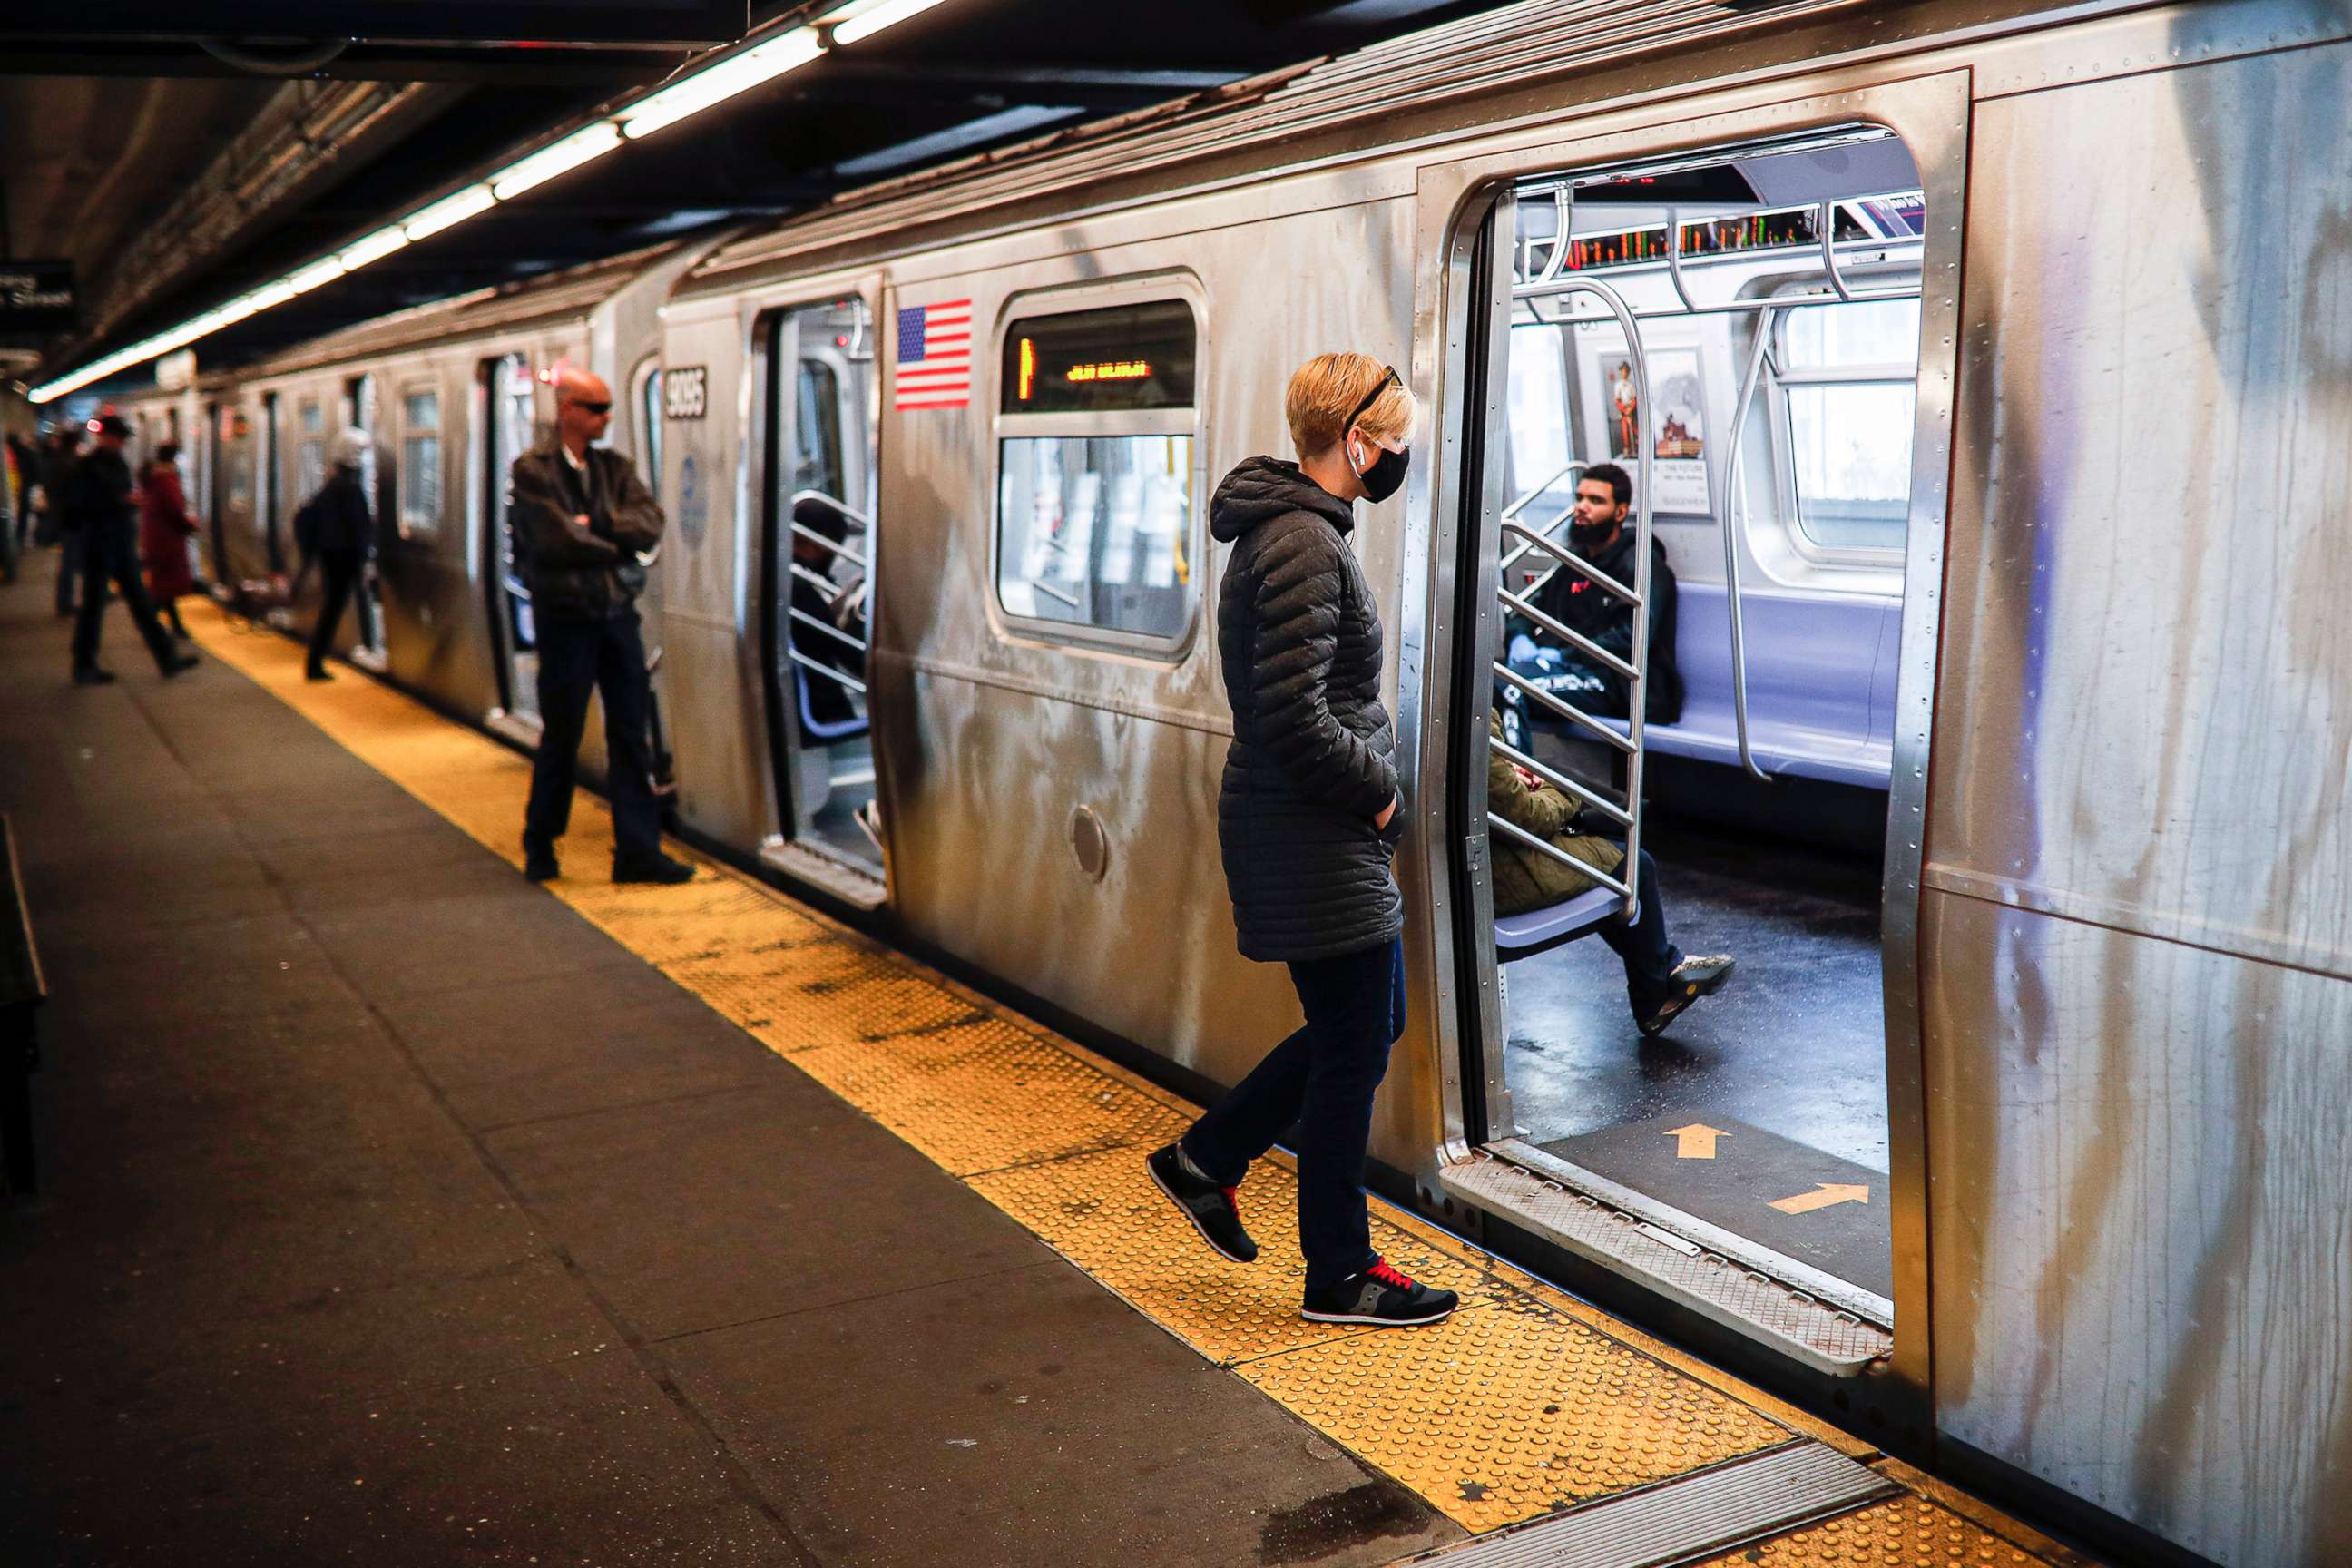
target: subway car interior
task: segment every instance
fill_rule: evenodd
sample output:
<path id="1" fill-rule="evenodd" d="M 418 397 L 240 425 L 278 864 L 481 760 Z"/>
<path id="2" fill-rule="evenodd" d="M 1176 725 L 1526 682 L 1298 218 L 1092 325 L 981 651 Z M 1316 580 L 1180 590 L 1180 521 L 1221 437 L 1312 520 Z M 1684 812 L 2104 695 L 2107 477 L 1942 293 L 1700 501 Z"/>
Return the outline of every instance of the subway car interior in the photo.
<path id="1" fill-rule="evenodd" d="M 1491 377 L 1506 405 L 1507 466 L 1496 551 L 1503 623 L 1538 646 L 1560 644 L 1524 615 L 1561 559 L 1579 480 L 1602 462 L 1638 474 L 1649 441 L 1649 521 L 1678 588 L 1675 626 L 1652 657 L 1672 656 L 1684 691 L 1678 712 L 1651 708 L 1640 739 L 1641 843 L 1657 862 L 1670 938 L 1683 952 L 1734 957 L 1733 980 L 1649 1038 L 1628 1017 L 1622 964 L 1601 942 L 1548 939 L 1543 915 L 1498 919 L 1493 952 L 1507 999 L 1490 1138 L 1516 1159 L 1689 1229 L 1694 1220 L 1777 1265 L 1790 1258 L 1891 1327 L 1886 1079 L 1880 931 L 1881 869 L 1910 475 L 1923 197 L 1903 142 L 1885 130 L 1863 127 L 1788 147 L 1631 170 L 1566 171 L 1517 187 L 1507 363 Z M 1624 719 L 1563 714 L 1525 679 L 1539 664 L 1496 651 L 1501 742 L 1619 804 L 1631 770 Z M 1590 804 L 1580 819 L 1622 838 L 1627 826 Z M 1726 1141 L 1745 1145 L 1737 1166 L 1712 1152 Z M 1635 390 L 1633 360 L 1646 356 L 1646 384 Z"/>

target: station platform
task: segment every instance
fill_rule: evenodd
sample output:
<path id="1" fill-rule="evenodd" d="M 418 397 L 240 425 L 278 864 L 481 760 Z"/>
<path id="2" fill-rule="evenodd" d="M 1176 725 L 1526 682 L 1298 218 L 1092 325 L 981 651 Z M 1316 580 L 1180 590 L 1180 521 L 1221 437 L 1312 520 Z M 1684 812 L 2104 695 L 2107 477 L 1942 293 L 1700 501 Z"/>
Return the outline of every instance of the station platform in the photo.
<path id="1" fill-rule="evenodd" d="M 56 1564 L 1377 1564 L 1431 1555 L 1455 1563 L 2012 1565 L 2086 1561 L 1994 1510 L 1408 1214 L 1376 1204 L 1374 1242 L 1404 1269 L 1465 1293 L 1449 1323 L 1409 1331 L 1331 1329 L 1302 1322 L 1290 1173 L 1276 1160 L 1241 1196 L 1265 1255 L 1252 1268 L 1214 1258 L 1146 1181 L 1142 1156 L 1183 1128 L 1191 1105 L 741 872 L 707 860 L 686 887 L 612 887 L 606 814 L 583 795 L 553 885 L 518 873 L 525 759 L 352 669 L 309 686 L 295 644 L 189 602 L 202 667 L 163 683 L 117 620 L 108 630 L 119 685 L 75 689 L 39 560 L 0 599 L 0 804 L 12 816 L 51 987 L 37 1093 L 43 1191 L 0 1215 L 0 1563 Z"/>

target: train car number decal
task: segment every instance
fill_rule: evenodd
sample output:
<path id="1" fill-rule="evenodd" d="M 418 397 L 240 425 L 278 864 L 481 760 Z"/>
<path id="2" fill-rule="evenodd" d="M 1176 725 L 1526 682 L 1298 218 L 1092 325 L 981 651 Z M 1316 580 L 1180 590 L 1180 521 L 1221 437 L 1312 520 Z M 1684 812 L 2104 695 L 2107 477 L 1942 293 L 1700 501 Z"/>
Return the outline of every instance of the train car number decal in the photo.
<path id="1" fill-rule="evenodd" d="M 662 377 L 665 416 L 672 420 L 702 419 L 707 412 L 707 366 L 688 366 L 667 369 Z"/>

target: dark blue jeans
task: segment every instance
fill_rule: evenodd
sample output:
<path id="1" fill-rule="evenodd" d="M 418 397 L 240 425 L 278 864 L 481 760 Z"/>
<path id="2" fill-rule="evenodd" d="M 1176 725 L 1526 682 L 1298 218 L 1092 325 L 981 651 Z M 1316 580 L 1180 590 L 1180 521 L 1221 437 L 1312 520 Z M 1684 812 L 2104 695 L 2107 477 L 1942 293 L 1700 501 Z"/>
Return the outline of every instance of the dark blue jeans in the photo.
<path id="1" fill-rule="evenodd" d="M 1181 1141 L 1192 1163 L 1223 1184 L 1233 1184 L 1295 1124 L 1298 1169 L 1298 1221 L 1308 1289 L 1323 1288 L 1367 1268 L 1379 1257 L 1370 1244 L 1368 1214 L 1362 1185 L 1375 1095 L 1387 1069 L 1391 1046 L 1403 1031 L 1405 998 L 1401 939 L 1354 952 L 1287 964 L 1307 1021 L 1274 1048 L 1244 1079 L 1206 1111 Z"/>
<path id="2" fill-rule="evenodd" d="M 1672 972 L 1683 956 L 1669 940 L 1662 897 L 1658 891 L 1655 862 L 1646 848 L 1641 854 L 1634 884 L 1640 910 L 1637 921 L 1629 925 L 1619 916 L 1602 923 L 1594 931 L 1623 961 L 1631 1003 L 1637 1013 L 1647 1014 L 1660 1005 L 1672 988 Z"/>

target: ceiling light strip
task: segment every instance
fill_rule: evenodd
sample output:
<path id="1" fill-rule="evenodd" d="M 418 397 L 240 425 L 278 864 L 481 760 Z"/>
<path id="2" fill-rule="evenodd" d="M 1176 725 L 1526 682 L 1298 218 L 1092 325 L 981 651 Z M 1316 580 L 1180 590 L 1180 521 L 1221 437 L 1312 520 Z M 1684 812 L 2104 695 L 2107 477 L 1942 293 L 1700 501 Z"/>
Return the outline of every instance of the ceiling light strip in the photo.
<path id="1" fill-rule="evenodd" d="M 117 373 L 180 348 L 478 216 L 613 151 L 776 79 L 836 47 L 855 44 L 938 5 L 942 0 L 849 0 L 814 25 L 798 26 L 719 58 L 473 184 L 286 276 L 171 328 L 33 387 L 27 395 L 36 404 L 47 403 Z"/>

